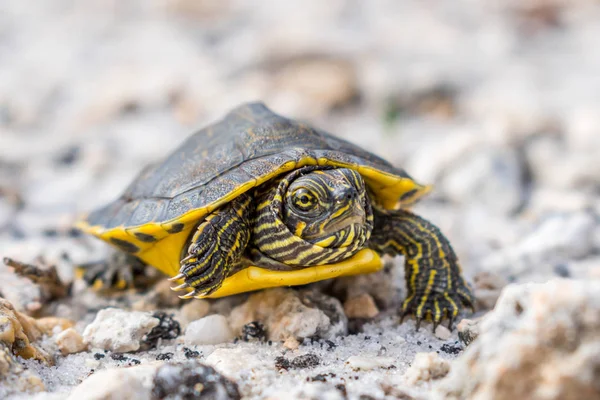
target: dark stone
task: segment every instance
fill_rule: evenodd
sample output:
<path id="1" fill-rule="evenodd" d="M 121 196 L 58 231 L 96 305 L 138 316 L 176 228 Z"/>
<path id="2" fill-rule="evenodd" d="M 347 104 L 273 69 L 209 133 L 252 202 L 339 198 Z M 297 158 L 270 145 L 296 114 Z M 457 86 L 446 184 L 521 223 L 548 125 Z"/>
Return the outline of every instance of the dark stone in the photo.
<path id="1" fill-rule="evenodd" d="M 111 359 L 112 359 L 116 361 L 127 361 L 128 359 L 129 358 L 123 355 L 124 354 L 117 353 L 113 353 L 110 355 Z"/>
<path id="2" fill-rule="evenodd" d="M 173 319 L 172 316 L 162 311 L 157 311 L 152 316 L 160 320 L 159 324 L 155 327 L 146 335 L 142 341 L 144 348 L 149 349 L 155 348 L 159 339 L 170 340 L 177 338 L 181 333 L 180 323 Z"/>
<path id="3" fill-rule="evenodd" d="M 195 361 L 186 361 L 188 362 L 176 364 L 172 363 L 161 366 L 157 371 L 153 380 L 152 399 L 185 400 L 197 399 L 200 398 L 206 400 L 239 400 L 241 397 L 237 384 L 233 381 L 223 376 L 211 367 Z"/>
<path id="4" fill-rule="evenodd" d="M 320 364 L 320 360 L 317 354 L 309 353 L 304 355 L 298 356 L 291 360 L 287 360 L 282 356 L 277 357 L 275 365 L 277 369 L 283 369 L 287 370 L 292 369 L 297 369 L 312 368 Z"/>
<path id="5" fill-rule="evenodd" d="M 275 367 L 279 370 L 289 370 L 291 367 L 291 362 L 284 357 L 282 356 L 278 356 L 275 360 Z"/>
<path id="6" fill-rule="evenodd" d="M 57 157 L 56 162 L 63 165 L 71 165 L 75 163 L 80 158 L 81 152 L 81 148 L 76 145 L 67 148 Z"/>
<path id="7" fill-rule="evenodd" d="M 267 336 L 266 330 L 264 326 L 261 322 L 257 321 L 252 321 L 242 327 L 242 340 L 247 342 L 253 340 L 261 341 L 261 342 L 266 340 Z"/>
<path id="8" fill-rule="evenodd" d="M 166 352 L 168 353 L 161 353 L 156 356 L 156 360 L 162 361 L 169 360 L 173 357 L 174 354 L 170 352 Z"/>
<path id="9" fill-rule="evenodd" d="M 313 377 L 309 378 L 307 378 L 307 381 L 315 381 L 326 382 L 328 377 L 334 378 L 335 376 L 336 378 L 336 374 L 332 373 L 328 373 L 324 374 L 319 374 Z"/>
<path id="10" fill-rule="evenodd" d="M 191 359 L 200 357 L 200 353 L 197 351 L 192 350 L 186 347 L 183 348 L 184 354 L 184 355 L 187 359 Z"/>
<path id="11" fill-rule="evenodd" d="M 567 264 L 562 264 L 562 263 L 554 266 L 554 273 L 558 276 L 565 278 L 569 278 L 571 275 L 571 273 Z"/>
<path id="12" fill-rule="evenodd" d="M 459 354 L 463 349 L 463 347 L 458 344 L 448 344 L 446 343 L 441 346 L 440 350 L 448 354 Z"/>
<path id="13" fill-rule="evenodd" d="M 324 343 L 327 347 L 328 352 L 329 351 L 333 351 L 337 346 L 333 341 L 329 340 L 325 340 Z"/>
<path id="14" fill-rule="evenodd" d="M 341 394 L 343 398 L 343 399 L 347 399 L 347 390 L 345 384 L 337 384 L 335 387 Z"/>
<path id="15" fill-rule="evenodd" d="M 131 358 L 119 353 L 112 353 L 110 357 L 114 360 L 120 362 L 127 362 L 128 367 L 129 366 L 142 364 L 140 360 Z"/>

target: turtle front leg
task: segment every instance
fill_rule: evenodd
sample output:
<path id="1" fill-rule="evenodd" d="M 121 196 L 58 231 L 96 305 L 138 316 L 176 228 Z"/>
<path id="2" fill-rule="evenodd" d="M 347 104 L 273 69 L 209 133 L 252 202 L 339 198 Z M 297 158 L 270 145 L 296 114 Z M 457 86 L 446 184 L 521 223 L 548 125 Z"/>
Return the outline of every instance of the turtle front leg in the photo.
<path id="1" fill-rule="evenodd" d="M 474 297 L 462 274 L 458 259 L 448 240 L 437 227 L 424 219 L 406 210 L 385 210 L 374 207 L 375 223 L 369 245 L 378 252 L 392 255 L 401 254 L 405 256 L 405 276 L 408 294 L 402 306 L 402 318 L 411 313 L 416 317 L 417 331 L 423 318 L 432 318 L 435 329 L 444 317 L 449 319 L 449 329 L 464 305 L 473 309 Z"/>
<path id="2" fill-rule="evenodd" d="M 175 290 L 191 290 L 181 297 L 186 299 L 194 297 L 201 297 L 211 294 L 219 288 L 231 270 L 240 260 L 250 239 L 251 231 L 251 222 L 252 204 L 251 197 L 247 194 L 243 194 L 218 210 L 207 216 L 205 220 L 199 225 L 190 242 L 186 257 L 181 260 L 180 273 L 170 280 L 178 280 L 183 279 L 184 283 L 172 289 Z"/>

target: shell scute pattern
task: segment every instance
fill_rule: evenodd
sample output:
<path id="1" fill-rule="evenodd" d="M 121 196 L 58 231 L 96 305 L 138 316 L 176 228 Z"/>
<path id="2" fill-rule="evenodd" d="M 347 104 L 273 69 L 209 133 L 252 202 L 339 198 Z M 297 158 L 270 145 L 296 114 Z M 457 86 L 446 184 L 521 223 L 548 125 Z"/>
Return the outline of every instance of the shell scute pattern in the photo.
<path id="1" fill-rule="evenodd" d="M 227 199 L 233 198 L 256 185 L 267 177 L 305 165 L 344 165 L 356 168 L 364 166 L 396 176 L 411 179 L 405 172 L 355 145 L 304 124 L 276 115 L 261 103 L 242 105 L 230 113 L 222 120 L 198 132 L 189 138 L 171 155 L 162 162 L 144 169 L 121 197 L 108 206 L 89 215 L 86 224 L 90 226 L 100 226 L 104 231 L 122 226 L 128 228 L 150 224 L 164 225 L 165 233 L 185 214 L 195 210 L 210 211 Z"/>
<path id="2" fill-rule="evenodd" d="M 131 226 L 135 226 L 145 224 L 154 221 L 161 215 L 162 215 L 169 201 L 162 199 L 143 199 L 138 205 L 128 221 L 127 225 Z"/>

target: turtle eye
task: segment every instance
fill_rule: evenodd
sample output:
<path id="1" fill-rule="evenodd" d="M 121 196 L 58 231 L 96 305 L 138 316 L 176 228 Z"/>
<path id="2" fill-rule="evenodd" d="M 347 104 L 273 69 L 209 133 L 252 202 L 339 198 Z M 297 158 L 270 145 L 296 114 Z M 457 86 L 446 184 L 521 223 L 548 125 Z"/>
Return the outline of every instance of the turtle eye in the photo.
<path id="1" fill-rule="evenodd" d="M 319 204 L 316 198 L 308 189 L 300 188 L 293 193 L 292 200 L 294 207 L 301 211 L 307 212 L 312 210 Z"/>

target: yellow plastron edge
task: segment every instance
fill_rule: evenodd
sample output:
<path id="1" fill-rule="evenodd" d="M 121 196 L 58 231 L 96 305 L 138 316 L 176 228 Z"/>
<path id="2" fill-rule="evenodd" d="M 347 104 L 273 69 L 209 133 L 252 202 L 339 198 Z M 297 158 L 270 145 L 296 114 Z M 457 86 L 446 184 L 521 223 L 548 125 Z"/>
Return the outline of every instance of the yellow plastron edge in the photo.
<path id="1" fill-rule="evenodd" d="M 275 287 L 303 285 L 327 279 L 376 272 L 382 268 L 383 262 L 377 253 L 369 249 L 363 249 L 349 259 L 335 264 L 310 267 L 292 271 L 275 271 L 253 266 L 240 271 L 225 279 L 221 287 L 213 293 L 207 296 L 200 296 L 197 298 L 218 298 L 240 293 Z"/>

